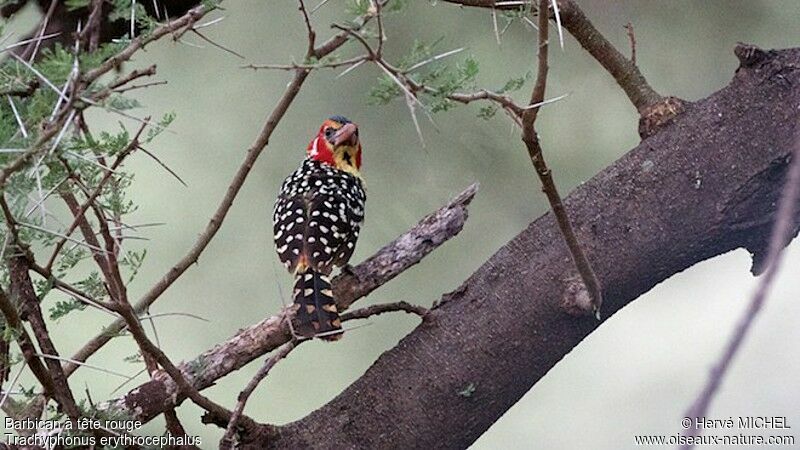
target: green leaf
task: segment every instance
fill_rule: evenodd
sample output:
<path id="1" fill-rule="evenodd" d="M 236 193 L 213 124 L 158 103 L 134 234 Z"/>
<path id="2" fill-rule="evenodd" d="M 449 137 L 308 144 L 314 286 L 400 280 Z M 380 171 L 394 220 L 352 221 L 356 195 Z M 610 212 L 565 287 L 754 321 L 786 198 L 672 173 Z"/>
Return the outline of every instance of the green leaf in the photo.
<path id="1" fill-rule="evenodd" d="M 523 87 L 526 82 L 530 80 L 532 76 L 531 72 L 527 72 L 523 77 L 512 78 L 507 81 L 502 88 L 495 92 L 499 94 L 503 94 L 508 92 L 512 92 L 518 90 Z"/>
<path id="2" fill-rule="evenodd" d="M 58 320 L 66 316 L 70 313 L 74 311 L 81 311 L 85 310 L 87 305 L 85 303 L 72 299 L 67 300 L 55 302 L 57 303 L 49 309 L 49 315 L 51 320 Z"/>
<path id="3" fill-rule="evenodd" d="M 125 255 L 120 261 L 120 264 L 127 267 L 129 269 L 130 273 L 127 283 L 130 283 L 135 277 L 142 266 L 144 262 L 148 250 L 144 249 L 139 252 L 128 250 Z"/>
<path id="4" fill-rule="evenodd" d="M 168 112 L 159 120 L 155 126 L 152 126 L 148 129 L 147 134 L 143 142 L 143 143 L 147 143 L 151 142 L 154 138 L 158 136 L 172 124 L 176 117 L 176 112 Z"/>
<path id="5" fill-rule="evenodd" d="M 482 119 L 488 120 L 495 116 L 495 115 L 498 110 L 497 106 L 492 104 L 481 107 L 477 116 Z"/>
<path id="6" fill-rule="evenodd" d="M 106 105 L 116 110 L 123 111 L 141 107 L 142 105 L 138 100 L 120 95 L 113 95 L 107 100 Z"/>

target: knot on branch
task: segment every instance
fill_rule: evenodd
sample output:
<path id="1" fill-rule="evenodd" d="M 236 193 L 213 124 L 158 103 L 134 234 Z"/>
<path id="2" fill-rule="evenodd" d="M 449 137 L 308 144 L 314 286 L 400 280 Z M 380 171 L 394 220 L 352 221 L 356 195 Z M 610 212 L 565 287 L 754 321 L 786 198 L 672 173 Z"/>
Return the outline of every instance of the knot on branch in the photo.
<path id="1" fill-rule="evenodd" d="M 654 134 L 664 126 L 668 124 L 677 116 L 685 110 L 686 102 L 679 98 L 670 96 L 664 98 L 657 102 L 642 108 L 639 123 L 638 131 L 641 138 L 644 139 Z"/>
<path id="2" fill-rule="evenodd" d="M 578 317 L 596 314 L 596 310 L 590 294 L 580 276 L 571 276 L 565 279 L 565 284 L 560 306 L 569 315 Z"/>
<path id="3" fill-rule="evenodd" d="M 742 246 L 750 252 L 752 257 L 751 273 L 757 276 L 763 273 L 766 267 L 771 235 L 769 231 L 772 227 L 775 220 L 775 206 L 779 200 L 782 190 L 783 182 L 786 178 L 792 158 L 788 155 L 781 155 L 763 166 L 750 178 L 736 188 L 730 197 L 720 207 L 720 220 L 719 225 L 731 235 L 741 236 L 744 242 Z M 782 244 L 787 246 L 800 229 L 799 224 Z"/>
<path id="4" fill-rule="evenodd" d="M 770 52 L 764 50 L 754 45 L 739 42 L 734 50 L 734 53 L 740 62 L 740 68 L 757 66 L 770 59 Z"/>

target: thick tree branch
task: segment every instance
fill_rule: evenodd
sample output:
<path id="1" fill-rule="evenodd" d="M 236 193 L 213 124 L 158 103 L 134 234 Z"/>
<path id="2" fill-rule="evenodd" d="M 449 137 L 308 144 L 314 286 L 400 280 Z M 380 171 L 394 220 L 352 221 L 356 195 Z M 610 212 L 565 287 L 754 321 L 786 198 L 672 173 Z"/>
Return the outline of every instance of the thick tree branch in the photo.
<path id="1" fill-rule="evenodd" d="M 422 219 L 418 224 L 360 264 L 337 276 L 332 282 L 338 307 L 342 312 L 358 299 L 365 296 L 417 263 L 428 254 L 461 231 L 467 219 L 467 207 L 478 190 L 477 184 L 473 184 L 446 205 Z M 291 306 L 273 316 L 240 331 L 231 338 L 178 367 L 198 391 L 209 387 L 220 378 L 290 341 L 292 336 L 286 319 L 294 312 Z M 121 398 L 110 401 L 102 408 L 126 411 L 138 420 L 148 421 L 164 411 L 181 403 L 184 399 L 174 382 L 166 377 L 158 377 L 137 387 Z"/>
<path id="2" fill-rule="evenodd" d="M 606 318 L 667 278 L 699 262 L 737 248 L 762 248 L 775 216 L 776 203 L 785 179 L 800 113 L 800 49 L 761 53 L 755 62 L 745 58 L 731 85 L 699 102 L 602 172 L 580 186 L 565 199 L 580 237 L 605 288 Z M 279 428 L 277 439 L 255 443 L 250 448 L 366 448 L 375 447 L 410 448 L 467 448 L 577 344 L 600 325 L 595 319 L 568 316 L 562 305 L 570 285 L 571 262 L 552 214 L 545 214 L 495 254 L 407 336 L 395 348 L 383 354 L 363 376 L 330 403 L 298 421 Z M 797 213 L 792 220 L 793 236 L 800 225 Z M 466 386 L 474 387 L 465 395 Z"/>
<path id="3" fill-rule="evenodd" d="M 766 268 L 746 310 L 736 327 L 718 362 L 713 367 L 708 381 L 691 407 L 686 413 L 686 417 L 692 418 L 707 417 L 708 408 L 733 360 L 753 325 L 762 308 L 779 267 L 785 245 L 795 234 L 795 219 L 800 198 L 800 136 L 797 135 L 792 153 L 790 167 L 777 207 L 777 216 L 773 222 L 772 230 L 766 257 Z M 690 427 L 684 432 L 684 436 L 696 436 L 703 431 L 700 427 Z M 681 450 L 691 450 L 695 445 L 694 440 L 680 446 Z"/>
<path id="4" fill-rule="evenodd" d="M 635 62 L 627 58 L 612 45 L 595 27 L 573 0 L 558 0 L 563 25 L 581 45 L 589 53 L 611 74 L 636 108 L 643 116 L 647 109 L 664 100 L 647 82 Z"/>

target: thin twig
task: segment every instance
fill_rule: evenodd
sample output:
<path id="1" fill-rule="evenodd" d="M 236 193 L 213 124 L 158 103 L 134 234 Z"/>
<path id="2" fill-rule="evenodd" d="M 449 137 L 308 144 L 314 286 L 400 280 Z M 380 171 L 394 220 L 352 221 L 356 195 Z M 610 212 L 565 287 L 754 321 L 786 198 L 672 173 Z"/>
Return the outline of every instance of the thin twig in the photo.
<path id="1" fill-rule="evenodd" d="M 403 301 L 402 301 L 392 303 L 380 304 L 370 306 L 351 311 L 342 315 L 340 320 L 344 321 L 360 319 L 364 319 L 376 315 L 392 312 L 400 311 L 417 315 L 424 318 L 428 312 L 426 308 Z"/>
<path id="2" fill-rule="evenodd" d="M 209 412 L 212 416 L 229 419 L 233 413 L 200 393 L 187 379 L 182 371 L 176 367 L 163 351 L 156 346 L 147 336 L 132 306 L 128 302 L 118 301 L 116 305 L 116 310 L 123 318 L 127 326 L 143 355 L 150 355 L 164 370 L 176 384 L 180 392 L 192 400 L 195 404 Z M 255 429 L 260 426 L 247 417 L 241 416 L 239 420 L 250 429 Z"/>
<path id="3" fill-rule="evenodd" d="M 139 145 L 139 139 L 146 125 L 142 125 L 137 131 L 134 137 L 118 155 L 111 167 L 105 168 L 105 173 L 92 192 L 88 195 L 86 200 L 74 213 L 74 219 L 71 225 L 69 226 L 61 240 L 57 242 L 51 255 L 45 266 L 46 270 L 50 271 L 66 241 L 71 239 L 68 237 L 79 227 L 84 219 L 84 215 L 89 208 L 95 203 L 95 201 L 101 194 L 105 185 L 112 179 L 116 169 L 120 167 L 125 160 Z"/>
<path id="4" fill-rule="evenodd" d="M 630 44 L 631 50 L 631 55 L 630 59 L 632 64 L 636 65 L 636 41 L 635 37 L 634 28 L 631 22 L 629 22 L 623 27 L 626 29 Z"/>
<path id="5" fill-rule="evenodd" d="M 187 183 L 174 171 L 168 166 L 164 163 L 156 156 L 152 153 L 140 145 L 136 147 L 152 159 L 172 176 L 180 183 L 185 187 L 188 187 Z"/>
<path id="6" fill-rule="evenodd" d="M 260 69 L 283 70 L 287 71 L 306 70 L 312 70 L 325 68 L 329 68 L 333 69 L 345 66 L 349 66 L 359 64 L 369 59 L 369 56 L 365 55 L 344 60 L 324 63 L 314 64 L 251 64 L 240 66 L 240 68 L 257 70 Z"/>
<path id="7" fill-rule="evenodd" d="M 102 64 L 84 74 L 83 81 L 88 85 L 131 58 L 135 53 L 149 44 L 167 35 L 171 35 L 176 31 L 191 26 L 211 11 L 215 9 L 215 6 L 203 3 L 191 9 L 185 14 L 179 18 L 168 22 L 156 28 L 151 32 L 144 35 L 140 35 L 135 38 L 124 48 L 120 52 L 108 59 Z"/>
<path id="8" fill-rule="evenodd" d="M 241 59 L 247 59 L 243 55 L 233 50 L 214 41 L 207 37 L 196 29 L 197 28 L 192 28 L 192 32 L 208 43 L 220 49 L 237 57 Z"/>
<path id="9" fill-rule="evenodd" d="M 299 5 L 299 9 L 303 18 L 304 23 L 306 28 L 308 40 L 308 45 L 306 55 L 307 58 L 313 57 L 315 53 L 315 46 L 316 34 L 313 28 L 304 0 L 298 0 Z"/>
<path id="10" fill-rule="evenodd" d="M 47 359 L 69 362 L 80 365 L 80 366 L 90 368 L 95 370 L 127 379 L 131 379 L 131 375 L 124 374 L 117 372 L 98 366 L 86 363 L 79 362 L 71 359 L 59 356 L 39 353 L 37 353 L 36 356 Z"/>
<path id="11" fill-rule="evenodd" d="M 602 289 L 585 253 L 576 236 L 561 197 L 553 180 L 552 173 L 545 161 L 542 149 L 535 127 L 539 107 L 531 107 L 524 110 L 522 117 L 522 139 L 526 146 L 531 161 L 542 184 L 542 188 L 551 206 L 552 210 L 586 290 L 590 305 L 577 304 L 569 304 L 571 311 L 583 311 L 589 308 L 599 320 L 600 316 L 599 309 L 602 303 Z M 544 100 L 548 70 L 548 0 L 540 0 L 539 5 L 538 41 L 539 49 L 537 58 L 538 64 L 537 78 L 531 96 L 530 105 L 542 104 Z"/>
<path id="12" fill-rule="evenodd" d="M 156 81 L 135 85 L 114 89 L 115 93 L 119 94 L 139 89 L 147 88 L 155 86 L 164 85 L 169 84 L 165 79 L 160 81 Z"/>
<path id="13" fill-rule="evenodd" d="M 234 442 L 233 438 L 236 431 L 237 424 L 243 412 L 247 402 L 252 393 L 264 378 L 268 375 L 270 371 L 280 360 L 285 358 L 291 351 L 299 345 L 301 341 L 292 340 L 280 347 L 265 362 L 242 391 L 239 393 L 237 404 L 230 418 L 225 432 L 220 441 L 220 449 L 230 449 L 234 447 Z"/>
<path id="14" fill-rule="evenodd" d="M 371 13 L 376 17 L 377 27 L 378 41 L 378 45 L 376 53 L 379 58 L 382 58 L 383 54 L 383 48 L 385 40 L 385 36 L 383 24 L 382 11 L 382 4 L 380 0 L 370 0 L 372 9 L 375 10 Z"/>

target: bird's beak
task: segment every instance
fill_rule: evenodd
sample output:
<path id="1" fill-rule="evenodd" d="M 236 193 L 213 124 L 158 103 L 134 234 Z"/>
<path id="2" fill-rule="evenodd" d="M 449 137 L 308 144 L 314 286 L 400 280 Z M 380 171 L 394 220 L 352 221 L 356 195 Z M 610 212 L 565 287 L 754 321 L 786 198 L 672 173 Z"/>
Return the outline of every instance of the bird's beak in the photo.
<path id="1" fill-rule="evenodd" d="M 348 123 L 343 126 L 338 130 L 334 136 L 333 141 L 334 146 L 339 147 L 337 146 L 345 145 L 354 146 L 358 144 L 357 126 L 352 123 Z"/>

